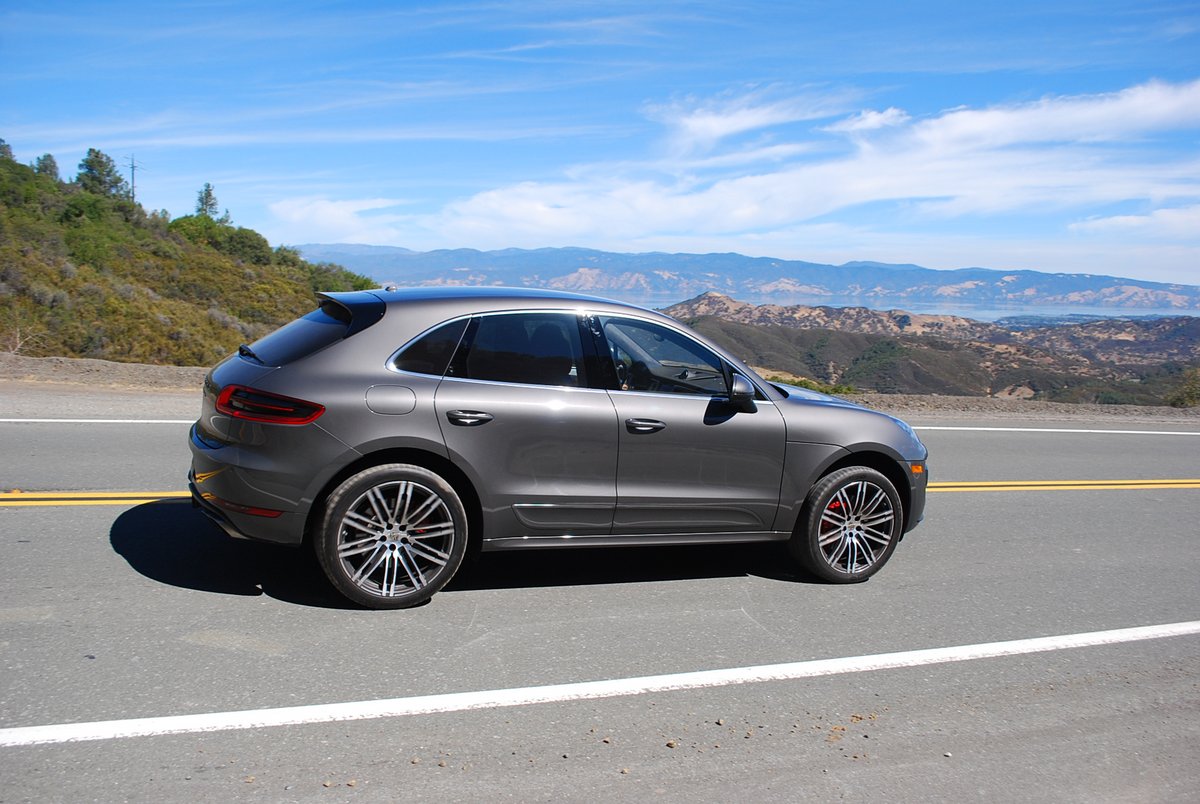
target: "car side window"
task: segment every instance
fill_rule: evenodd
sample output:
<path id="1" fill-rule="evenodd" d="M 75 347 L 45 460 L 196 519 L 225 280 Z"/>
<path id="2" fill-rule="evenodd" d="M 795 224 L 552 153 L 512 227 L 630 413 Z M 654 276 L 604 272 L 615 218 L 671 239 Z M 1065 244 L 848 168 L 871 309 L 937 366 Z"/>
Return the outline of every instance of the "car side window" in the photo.
<path id="1" fill-rule="evenodd" d="M 728 388 L 723 361 L 711 349 L 672 329 L 652 322 L 612 317 L 601 317 L 600 321 L 620 390 L 709 396 L 727 394 Z"/>
<path id="2" fill-rule="evenodd" d="M 396 369 L 407 372 L 440 376 L 444 375 L 468 324 L 468 319 L 461 319 L 443 324 L 428 332 L 406 347 L 393 363 Z"/>
<path id="3" fill-rule="evenodd" d="M 527 384 L 573 387 L 585 386 L 582 348 L 577 317 L 572 314 L 536 312 L 522 313 L 504 313 L 481 316 L 474 320 L 451 367 L 450 375 L 461 378 Z"/>

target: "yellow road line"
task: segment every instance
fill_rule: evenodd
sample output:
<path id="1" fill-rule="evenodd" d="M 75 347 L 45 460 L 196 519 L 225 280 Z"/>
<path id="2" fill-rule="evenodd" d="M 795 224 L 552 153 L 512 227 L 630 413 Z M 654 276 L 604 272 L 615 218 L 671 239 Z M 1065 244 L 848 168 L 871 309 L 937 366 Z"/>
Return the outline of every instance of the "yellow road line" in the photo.
<path id="1" fill-rule="evenodd" d="M 130 505 L 169 500 L 190 498 L 190 493 L 185 491 L 153 492 L 27 492 L 13 491 L 0 493 L 0 507 L 43 507 L 101 505 Z"/>
<path id="2" fill-rule="evenodd" d="M 130 498 L 107 500 L 93 500 L 83 501 L 79 500 L 45 501 L 0 501 L 0 507 L 60 507 L 83 506 L 95 506 L 138 505 L 148 503 L 172 501 L 166 498 L 154 497 L 146 497 L 144 498 Z"/>

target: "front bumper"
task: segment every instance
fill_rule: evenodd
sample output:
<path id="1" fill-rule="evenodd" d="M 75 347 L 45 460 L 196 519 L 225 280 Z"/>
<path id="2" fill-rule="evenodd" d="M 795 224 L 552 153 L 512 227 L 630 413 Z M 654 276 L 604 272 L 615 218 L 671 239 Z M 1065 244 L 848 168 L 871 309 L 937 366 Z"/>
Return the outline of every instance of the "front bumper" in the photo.
<path id="1" fill-rule="evenodd" d="M 928 482 L 928 468 L 926 461 L 910 461 L 907 466 L 910 480 L 910 496 L 904 531 L 906 533 L 915 528 L 924 519 Z"/>

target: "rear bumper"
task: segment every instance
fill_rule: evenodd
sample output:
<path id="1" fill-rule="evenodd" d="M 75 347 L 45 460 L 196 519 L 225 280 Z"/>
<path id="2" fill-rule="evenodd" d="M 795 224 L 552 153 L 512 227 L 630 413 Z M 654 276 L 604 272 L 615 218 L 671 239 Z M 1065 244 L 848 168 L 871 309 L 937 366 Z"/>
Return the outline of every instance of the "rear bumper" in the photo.
<path id="1" fill-rule="evenodd" d="M 280 544 L 299 545 L 304 540 L 305 515 L 294 512 L 282 512 L 277 516 L 271 517 L 240 513 L 221 507 L 219 498 L 209 492 L 202 490 L 196 482 L 194 472 L 189 472 L 189 488 L 193 505 L 232 537 Z"/>
<path id="2" fill-rule="evenodd" d="M 198 422 L 191 428 L 189 442 L 192 461 L 189 477 L 196 505 L 225 530 L 240 537 L 283 544 L 299 544 L 305 540 L 308 517 L 322 488 L 339 468 L 360 455 L 316 425 L 294 426 L 236 422 L 225 417 L 212 416 L 209 422 L 213 433 L 202 432 Z"/>
<path id="3" fill-rule="evenodd" d="M 251 538 L 239 531 L 221 509 L 216 506 L 210 498 L 206 498 L 196 485 L 193 472 L 189 471 L 189 490 L 191 494 L 191 500 L 193 507 L 198 509 L 206 516 L 225 531 L 231 537 L 241 539 Z"/>

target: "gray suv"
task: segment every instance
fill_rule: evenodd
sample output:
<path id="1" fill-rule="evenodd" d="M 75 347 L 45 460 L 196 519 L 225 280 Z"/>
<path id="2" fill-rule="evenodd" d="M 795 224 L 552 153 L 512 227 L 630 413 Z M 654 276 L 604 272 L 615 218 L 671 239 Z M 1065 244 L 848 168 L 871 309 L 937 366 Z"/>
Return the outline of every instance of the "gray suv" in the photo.
<path id="1" fill-rule="evenodd" d="M 329 581 L 348 599 L 373 608 L 402 608 L 426 601 L 453 577 L 468 549 L 490 550 L 783 541 L 807 571 L 829 582 L 861 582 L 883 566 L 902 537 L 924 516 L 927 450 L 908 425 L 889 416 L 807 390 L 768 383 L 737 359 L 667 316 L 616 302 L 563 292 L 451 287 L 321 294 L 317 309 L 229 356 L 206 377 L 201 415 L 191 431 L 193 501 L 231 535 L 286 544 L 310 542 Z"/>

